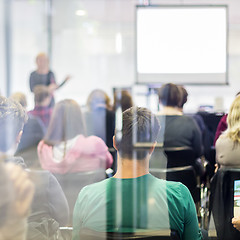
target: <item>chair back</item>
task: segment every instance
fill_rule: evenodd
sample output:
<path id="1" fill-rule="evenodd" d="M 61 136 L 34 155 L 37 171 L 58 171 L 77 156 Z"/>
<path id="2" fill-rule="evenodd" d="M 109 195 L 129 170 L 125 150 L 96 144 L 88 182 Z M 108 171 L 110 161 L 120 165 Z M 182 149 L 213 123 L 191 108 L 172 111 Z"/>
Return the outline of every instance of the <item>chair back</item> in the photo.
<path id="1" fill-rule="evenodd" d="M 227 239 L 229 240 L 240 239 L 240 232 L 235 229 L 231 223 L 234 216 L 234 180 L 240 180 L 240 169 L 226 169 L 220 168 L 217 172 L 212 179 L 210 188 L 211 192 L 210 199 L 210 212 L 212 212 L 215 225 L 217 233 L 217 238 L 220 240 Z"/>
<path id="2" fill-rule="evenodd" d="M 195 165 L 195 161 L 196 159 L 194 151 L 191 147 L 184 146 L 182 147 L 174 147 L 164 148 L 164 151 L 167 157 L 167 168 L 179 167 L 188 166 L 193 166 Z"/>
<path id="3" fill-rule="evenodd" d="M 150 231 L 152 230 L 147 231 L 131 233 L 126 233 L 106 232 L 97 232 L 92 230 L 86 229 L 82 229 L 80 232 L 80 239 L 89 240 L 130 240 L 134 239 L 141 240 L 180 240 L 178 233 L 174 230 L 170 231 L 171 230 L 161 230 L 155 231 L 157 230 Z"/>
<path id="4" fill-rule="evenodd" d="M 59 182 L 67 199 L 69 206 L 69 214 L 70 212 L 69 221 L 70 226 L 72 223 L 73 212 L 76 200 L 77 200 L 78 195 L 82 188 L 90 184 L 92 184 L 100 181 L 105 179 L 106 178 L 105 169 L 100 169 L 98 170 L 91 171 L 85 172 L 72 173 L 62 174 L 54 174 L 57 179 Z"/>

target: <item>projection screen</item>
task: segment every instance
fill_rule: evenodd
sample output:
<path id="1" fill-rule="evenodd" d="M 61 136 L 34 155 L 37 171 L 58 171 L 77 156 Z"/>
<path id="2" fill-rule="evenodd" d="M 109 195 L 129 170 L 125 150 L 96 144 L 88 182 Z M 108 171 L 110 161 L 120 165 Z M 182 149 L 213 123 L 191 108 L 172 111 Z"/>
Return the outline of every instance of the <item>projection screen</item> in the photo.
<path id="1" fill-rule="evenodd" d="M 163 6 L 161 5 L 152 5 L 148 6 L 136 6 L 136 59 L 137 83 L 163 83 L 172 82 L 178 84 L 227 84 L 227 79 L 228 57 L 227 51 L 228 19 L 228 9 L 226 5 L 200 5 L 178 5 Z"/>

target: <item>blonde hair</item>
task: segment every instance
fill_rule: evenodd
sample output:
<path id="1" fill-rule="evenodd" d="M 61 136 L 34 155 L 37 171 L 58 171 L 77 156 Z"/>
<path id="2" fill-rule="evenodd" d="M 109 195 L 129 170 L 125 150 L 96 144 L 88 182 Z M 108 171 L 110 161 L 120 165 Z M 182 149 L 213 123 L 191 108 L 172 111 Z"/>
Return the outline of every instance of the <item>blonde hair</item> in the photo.
<path id="1" fill-rule="evenodd" d="M 240 95 L 234 99 L 234 100 L 231 106 L 228 114 L 227 121 L 228 127 L 225 133 L 227 137 L 234 141 L 234 144 L 239 144 L 240 142 Z"/>
<path id="2" fill-rule="evenodd" d="M 23 108 L 26 108 L 27 107 L 27 103 L 26 96 L 24 93 L 20 92 L 16 92 L 14 93 L 10 96 L 10 100 L 11 99 L 18 102 L 22 105 Z"/>

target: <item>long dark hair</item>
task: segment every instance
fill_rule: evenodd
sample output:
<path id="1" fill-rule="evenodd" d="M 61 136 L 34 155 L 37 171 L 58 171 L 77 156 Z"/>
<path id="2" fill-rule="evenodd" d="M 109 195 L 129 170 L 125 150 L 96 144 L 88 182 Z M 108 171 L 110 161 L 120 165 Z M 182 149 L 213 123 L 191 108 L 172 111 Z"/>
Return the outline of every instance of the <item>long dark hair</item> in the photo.
<path id="1" fill-rule="evenodd" d="M 85 134 L 85 126 L 81 110 L 79 104 L 75 101 L 70 99 L 66 99 L 66 100 L 61 101 L 55 105 L 52 116 L 51 117 L 48 129 L 46 135 L 44 139 L 44 142 L 49 145 L 56 145 L 60 143 L 61 142 L 65 142 L 70 139 L 71 139 L 80 134 L 86 135 Z"/>

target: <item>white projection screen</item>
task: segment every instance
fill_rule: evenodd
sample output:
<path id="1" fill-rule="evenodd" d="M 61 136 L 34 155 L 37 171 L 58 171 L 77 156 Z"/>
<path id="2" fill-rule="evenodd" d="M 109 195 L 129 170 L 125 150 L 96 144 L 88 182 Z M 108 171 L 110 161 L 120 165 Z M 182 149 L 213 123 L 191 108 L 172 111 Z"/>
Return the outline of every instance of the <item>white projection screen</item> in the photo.
<path id="1" fill-rule="evenodd" d="M 172 82 L 178 84 L 228 84 L 227 78 L 228 58 L 227 50 L 228 20 L 228 9 L 226 5 L 196 5 L 183 5 L 179 6 L 173 5 L 168 6 L 156 5 L 148 6 L 136 6 L 136 59 L 137 83 L 151 84 Z"/>

